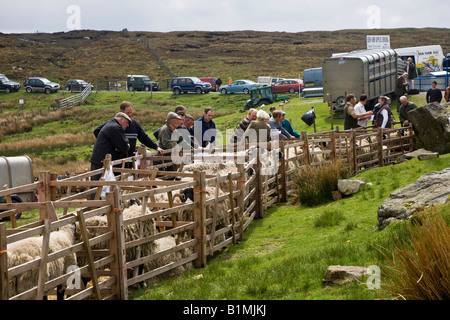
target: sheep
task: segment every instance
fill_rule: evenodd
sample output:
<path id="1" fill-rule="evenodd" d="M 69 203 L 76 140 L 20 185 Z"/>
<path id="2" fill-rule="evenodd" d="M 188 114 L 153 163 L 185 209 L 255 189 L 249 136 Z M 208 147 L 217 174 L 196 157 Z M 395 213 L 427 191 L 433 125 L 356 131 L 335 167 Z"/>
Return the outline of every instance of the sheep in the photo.
<path id="1" fill-rule="evenodd" d="M 222 226 L 227 225 L 229 219 L 227 215 L 229 208 L 230 210 L 229 198 L 218 203 L 216 209 L 213 201 L 212 201 L 206 205 L 206 218 L 212 218 L 215 211 L 217 214 L 217 226 Z M 184 195 L 177 198 L 174 194 L 173 201 L 174 204 L 180 204 L 184 202 L 188 202 L 188 203 L 193 201 L 194 192 L 193 188 L 187 188 L 179 191 L 178 195 Z M 189 209 L 187 210 L 181 210 L 177 212 L 177 221 L 193 221 L 193 210 Z M 216 190 L 216 186 L 209 186 L 205 188 L 206 200 L 215 199 Z M 167 193 L 163 193 L 155 195 L 155 202 L 168 202 Z M 222 196 L 225 193 L 220 187 L 218 191 L 218 197 Z M 207 232 L 210 233 L 213 226 L 208 225 Z M 192 231 L 184 234 L 184 236 L 191 235 Z M 164 219 L 168 220 L 169 216 Z"/>
<path id="2" fill-rule="evenodd" d="M 189 257 L 192 253 L 191 249 L 185 248 L 179 251 L 174 252 L 157 259 L 144 264 L 144 271 L 147 272 L 177 261 L 183 258 Z M 185 271 L 191 270 L 193 266 L 192 261 L 181 266 L 175 268 L 169 271 L 152 278 L 147 282 L 154 283 L 169 276 L 177 275 Z M 175 238 L 171 236 L 168 236 L 155 240 L 155 253 L 158 253 L 176 246 L 176 242 Z"/>
<path id="3" fill-rule="evenodd" d="M 139 224 L 127 224 L 124 229 L 124 238 L 126 242 L 139 239 Z M 133 218 L 142 215 L 141 207 L 135 204 L 123 210 L 123 216 L 125 220 Z M 90 227 L 103 226 L 107 226 L 107 217 L 104 215 L 100 216 L 95 216 L 85 220 L 86 226 Z M 142 223 L 143 229 L 142 237 L 147 237 L 156 233 L 154 219 L 148 219 Z M 146 256 L 155 252 L 155 245 L 153 242 L 149 242 L 141 245 L 141 256 Z M 137 255 L 137 247 L 131 247 L 126 250 L 126 261 L 134 261 Z M 103 242 L 91 247 L 94 249 L 104 249 L 108 248 L 108 242 Z M 77 222 L 76 237 L 76 242 L 81 242 L 81 235 L 78 224 Z M 78 265 L 82 266 L 87 263 L 85 257 L 78 257 Z M 89 239 L 99 235 L 95 230 L 88 230 Z M 149 214 L 150 210 L 146 208 L 145 214 Z M 133 271 L 127 271 L 130 273 Z"/>
<path id="4" fill-rule="evenodd" d="M 43 236 L 27 238 L 7 245 L 7 253 L 8 269 L 34 260 L 40 258 L 42 254 Z M 50 233 L 49 246 L 49 254 L 65 249 L 75 244 L 75 224 L 69 224 L 62 227 L 58 230 Z M 11 278 L 9 282 L 9 294 L 11 297 L 24 292 L 38 285 L 39 269 L 35 268 L 19 274 Z M 73 253 L 47 263 L 46 274 L 46 279 L 51 280 L 65 274 L 69 266 L 76 265 L 76 255 Z M 57 289 L 57 296 L 58 300 L 63 300 L 66 284 L 60 284 Z M 45 296 L 50 292 L 48 291 L 43 294 Z"/>

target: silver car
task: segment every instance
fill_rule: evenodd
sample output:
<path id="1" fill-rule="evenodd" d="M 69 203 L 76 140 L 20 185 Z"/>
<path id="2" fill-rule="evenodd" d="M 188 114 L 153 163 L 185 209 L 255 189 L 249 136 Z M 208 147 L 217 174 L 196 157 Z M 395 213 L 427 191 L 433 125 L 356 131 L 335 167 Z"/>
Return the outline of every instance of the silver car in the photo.
<path id="1" fill-rule="evenodd" d="M 39 77 L 33 77 L 26 79 L 26 80 L 23 85 L 27 93 L 36 92 L 44 92 L 48 94 L 49 93 L 56 92 L 60 89 L 60 85 L 57 83 L 52 82 L 49 80 L 45 78 Z"/>

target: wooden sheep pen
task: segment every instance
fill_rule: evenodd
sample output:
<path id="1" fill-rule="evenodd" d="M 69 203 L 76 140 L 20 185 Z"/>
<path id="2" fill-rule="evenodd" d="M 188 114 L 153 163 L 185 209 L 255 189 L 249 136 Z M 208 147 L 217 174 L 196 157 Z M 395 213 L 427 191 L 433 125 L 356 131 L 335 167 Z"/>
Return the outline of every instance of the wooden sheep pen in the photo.
<path id="1" fill-rule="evenodd" d="M 65 299 L 128 299 L 128 288 L 144 283 L 152 283 L 162 278 L 193 268 L 205 267 L 208 256 L 229 245 L 243 240 L 244 233 L 254 219 L 263 218 L 268 207 L 274 203 L 287 201 L 292 175 L 297 168 L 340 159 L 349 164 L 355 173 L 395 161 L 399 155 L 412 150 L 411 127 L 407 128 L 334 131 L 309 135 L 302 133 L 302 138 L 281 140 L 279 149 L 269 147 L 271 158 L 267 159 L 245 155 L 242 162 L 221 171 L 197 170 L 196 166 L 180 165 L 180 171 L 161 171 L 172 164 L 170 156 L 149 153 L 142 147 L 136 156 L 115 161 L 105 158 L 103 168 L 60 180 L 50 172 L 39 172 L 39 181 L 32 184 L 0 191 L 0 195 L 7 199 L 12 194 L 25 191 L 36 191 L 39 202 L 10 203 L 0 204 L 0 217 L 10 217 L 12 229 L 6 229 L 6 223 L 0 223 L 0 300 L 38 299 L 57 294 L 54 288 L 60 288 L 73 283 L 65 292 Z M 39 254 L 30 261 L 8 267 L 8 255 L 15 242 L 39 237 L 41 245 Z M 72 224 L 77 224 L 74 243 L 55 251 L 51 247 L 52 234 Z M 78 260 L 76 266 L 51 275 L 48 271 L 52 263 L 74 254 Z M 25 272 L 33 273 L 31 286 L 21 293 L 9 289 L 14 278 Z M 16 213 L 39 209 L 39 220 L 19 227 L 14 219 Z M 110 168 L 116 173 L 116 181 L 88 181 L 91 176 L 104 172 Z M 222 163 L 230 159 L 229 155 L 219 154 L 203 155 L 203 160 Z M 191 189 L 193 200 L 182 199 L 183 191 Z M 111 186 L 109 191 L 101 198 L 103 186 Z M 66 190 L 57 200 L 57 188 Z M 73 189 L 84 191 L 72 194 Z M 84 285 L 90 280 L 91 286 Z"/>

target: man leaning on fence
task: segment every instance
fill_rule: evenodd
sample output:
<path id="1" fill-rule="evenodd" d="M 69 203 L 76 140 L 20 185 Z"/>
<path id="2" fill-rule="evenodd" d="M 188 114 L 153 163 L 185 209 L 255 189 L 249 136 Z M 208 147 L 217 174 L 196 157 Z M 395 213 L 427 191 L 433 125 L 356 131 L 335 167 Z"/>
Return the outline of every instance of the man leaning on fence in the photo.
<path id="1" fill-rule="evenodd" d="M 103 167 L 103 161 L 107 154 L 111 154 L 111 159 L 114 160 L 121 159 L 123 154 L 129 150 L 130 146 L 129 141 L 125 135 L 125 129 L 130 125 L 131 120 L 124 112 L 118 112 L 114 118 L 106 122 L 98 134 L 92 153 L 90 160 L 91 164 L 91 171 L 99 169 Z M 91 181 L 98 181 L 101 177 L 102 174 L 91 176 Z"/>
<path id="2" fill-rule="evenodd" d="M 131 120 L 130 124 L 125 131 L 125 135 L 129 141 L 130 147 L 128 151 L 121 156 L 121 158 L 132 157 L 136 152 L 136 144 L 138 140 L 143 144 L 149 148 L 156 150 L 161 154 L 163 154 L 163 150 L 152 140 L 150 138 L 145 132 L 141 126 L 136 120 L 132 118 L 133 112 L 133 108 L 132 103 L 127 101 L 123 101 L 120 106 L 120 111 L 126 114 Z M 106 123 L 104 123 L 98 127 L 94 130 L 94 134 L 97 138 L 100 131 Z M 127 163 L 128 166 L 131 163 Z"/>

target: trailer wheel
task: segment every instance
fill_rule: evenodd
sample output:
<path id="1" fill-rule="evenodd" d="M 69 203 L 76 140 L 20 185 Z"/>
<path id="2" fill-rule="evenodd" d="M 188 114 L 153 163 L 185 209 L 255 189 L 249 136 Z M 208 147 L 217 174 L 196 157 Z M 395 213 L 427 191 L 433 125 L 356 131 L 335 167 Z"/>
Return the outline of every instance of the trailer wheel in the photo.
<path id="1" fill-rule="evenodd" d="M 336 105 L 340 106 L 344 106 L 345 104 L 345 97 L 343 96 L 339 96 L 336 100 Z"/>

